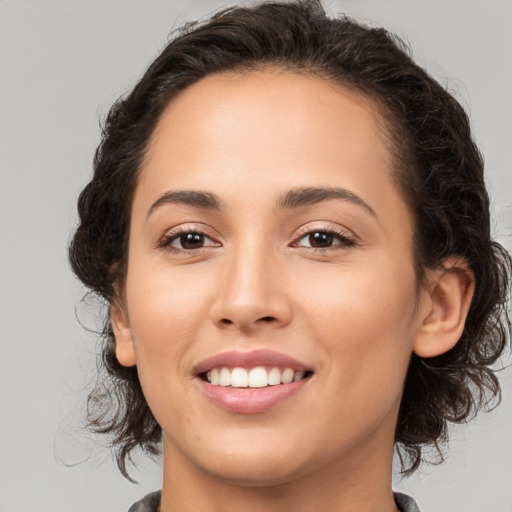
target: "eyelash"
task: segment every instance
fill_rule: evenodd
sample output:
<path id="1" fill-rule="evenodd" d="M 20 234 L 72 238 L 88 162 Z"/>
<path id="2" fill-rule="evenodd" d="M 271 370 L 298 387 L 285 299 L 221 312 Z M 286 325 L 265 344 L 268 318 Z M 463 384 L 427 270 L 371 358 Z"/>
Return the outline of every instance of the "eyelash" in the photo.
<path id="1" fill-rule="evenodd" d="M 315 253 L 323 253 L 335 250 L 345 249 L 349 249 L 356 246 L 357 243 L 354 239 L 343 232 L 328 228 L 319 228 L 305 231 L 299 234 L 298 240 L 300 240 L 308 235 L 319 233 L 334 237 L 339 239 L 341 243 L 335 246 L 321 248 L 309 247 L 310 250 Z M 182 249 L 170 246 L 173 242 L 185 234 L 194 234 L 210 238 L 205 232 L 199 229 L 189 229 L 185 228 L 165 235 L 158 244 L 158 247 L 175 253 L 197 253 L 211 246 L 196 248 L 198 249 Z"/>

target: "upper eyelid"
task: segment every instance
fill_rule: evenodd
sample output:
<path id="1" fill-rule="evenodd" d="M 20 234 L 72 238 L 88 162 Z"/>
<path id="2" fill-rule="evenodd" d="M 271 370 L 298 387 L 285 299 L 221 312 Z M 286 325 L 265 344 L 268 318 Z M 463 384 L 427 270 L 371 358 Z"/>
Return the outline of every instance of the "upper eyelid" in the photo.
<path id="1" fill-rule="evenodd" d="M 342 227 L 334 227 L 326 225 L 312 227 L 310 226 L 299 228 L 295 237 L 299 237 L 309 233 L 317 231 L 334 232 L 341 232 L 348 237 L 357 238 L 352 231 Z M 200 234 L 203 234 L 212 238 L 216 238 L 215 235 L 211 235 L 207 229 L 193 225 L 183 225 L 176 228 L 176 229 L 173 228 L 165 232 L 164 236 L 166 237 L 178 235 L 183 233 L 196 232 Z"/>
<path id="2" fill-rule="evenodd" d="M 163 236 L 165 238 L 174 237 L 180 235 L 184 233 L 197 233 L 202 234 L 209 237 L 213 239 L 218 238 L 213 235 L 206 229 L 202 227 L 198 227 L 195 225 L 190 225 L 184 224 L 186 225 L 181 225 L 175 228 L 172 228 L 166 231 Z"/>
<path id="3" fill-rule="evenodd" d="M 312 227 L 308 226 L 303 228 L 299 228 L 296 238 L 299 238 L 303 236 L 312 232 L 329 232 L 345 236 L 346 238 L 357 239 L 356 235 L 352 231 L 340 226 L 335 227 L 327 225 L 322 225 L 324 226 L 320 226 Z"/>

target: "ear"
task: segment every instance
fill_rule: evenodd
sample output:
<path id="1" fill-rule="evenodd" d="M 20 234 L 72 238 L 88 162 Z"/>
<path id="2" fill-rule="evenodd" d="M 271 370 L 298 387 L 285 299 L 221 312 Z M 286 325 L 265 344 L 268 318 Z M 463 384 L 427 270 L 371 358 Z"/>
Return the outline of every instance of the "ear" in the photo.
<path id="1" fill-rule="evenodd" d="M 136 357 L 132 335 L 129 320 L 124 306 L 120 305 L 118 300 L 115 300 L 110 309 L 110 319 L 115 338 L 115 351 L 118 362 L 122 365 L 128 367 L 134 366 L 136 363 Z"/>
<path id="2" fill-rule="evenodd" d="M 474 275 L 464 259 L 454 256 L 443 260 L 442 268 L 434 270 L 429 277 L 426 291 L 429 300 L 424 302 L 420 312 L 420 319 L 421 323 L 413 348 L 414 352 L 419 356 L 424 358 L 433 357 L 446 352 L 455 346 L 462 334 L 474 291 L 475 285 Z"/>

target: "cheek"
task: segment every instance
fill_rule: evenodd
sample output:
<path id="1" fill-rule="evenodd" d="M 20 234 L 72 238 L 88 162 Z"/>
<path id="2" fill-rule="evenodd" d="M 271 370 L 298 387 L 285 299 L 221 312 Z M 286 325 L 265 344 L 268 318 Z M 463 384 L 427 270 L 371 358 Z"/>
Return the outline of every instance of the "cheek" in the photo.
<path id="1" fill-rule="evenodd" d="M 128 273 L 127 286 L 128 308 L 130 315 L 130 322 L 139 371 L 143 371 L 147 365 L 162 367 L 173 365 L 174 375 L 178 364 L 178 373 L 182 372 L 180 365 L 184 362 L 182 357 L 191 341 L 197 338 L 198 332 L 201 327 L 201 319 L 205 319 L 205 300 L 205 283 L 198 279 L 187 279 L 187 272 L 170 272 L 169 269 L 152 267 L 148 265 L 133 266 L 143 271 Z"/>
<path id="2" fill-rule="evenodd" d="M 303 314 L 309 323 L 308 327 L 321 342 L 321 346 L 328 356 L 325 360 L 332 366 L 328 371 L 333 370 L 344 385 L 362 390 L 368 386 L 384 385 L 398 393 L 401 387 L 412 351 L 416 325 L 415 311 L 417 298 L 413 268 L 405 270 L 399 264 L 393 265 L 388 261 L 385 265 L 376 260 L 374 266 L 365 266 L 364 270 L 355 268 L 345 268 L 333 273 L 329 279 L 323 279 L 320 286 L 311 289 L 306 299 L 311 308 Z"/>
<path id="3" fill-rule="evenodd" d="M 339 330 L 340 335 L 350 332 L 360 339 L 366 339 L 370 344 L 374 337 L 382 337 L 393 332 L 405 334 L 412 327 L 417 298 L 414 276 L 412 268 L 405 271 L 398 263 L 394 269 L 391 262 L 380 262 L 376 259 L 372 265 L 350 266 L 342 268 L 334 268 L 322 275 L 318 274 L 299 285 L 293 293 L 302 295 L 304 301 L 314 313 L 312 320 L 318 319 L 318 327 L 321 331 L 325 329 L 326 333 L 333 329 Z"/>
<path id="4" fill-rule="evenodd" d="M 128 306 L 138 374 L 147 403 L 161 426 L 173 424 L 173 429 L 185 430 L 188 416 L 184 413 L 193 401 L 188 394 L 189 390 L 184 385 L 189 379 L 191 340 L 197 340 L 200 327 L 199 318 L 204 317 L 198 309 L 200 305 L 200 290 L 167 271 L 151 268 L 147 264 L 144 271 L 128 274 L 127 285 Z"/>

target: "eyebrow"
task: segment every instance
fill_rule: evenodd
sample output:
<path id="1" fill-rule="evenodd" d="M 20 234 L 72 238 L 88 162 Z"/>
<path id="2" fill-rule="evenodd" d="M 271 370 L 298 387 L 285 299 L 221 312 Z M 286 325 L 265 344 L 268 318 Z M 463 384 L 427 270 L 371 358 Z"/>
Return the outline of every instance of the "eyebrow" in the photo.
<path id="1" fill-rule="evenodd" d="M 361 207 L 376 218 L 377 216 L 374 210 L 360 197 L 354 193 L 346 189 L 338 187 L 308 187 L 306 188 L 297 188 L 289 190 L 286 194 L 277 200 L 277 208 L 280 210 L 300 207 L 319 203 L 327 200 L 336 199 L 340 199 L 351 203 Z"/>
<path id="2" fill-rule="evenodd" d="M 320 203 L 327 200 L 336 199 L 340 199 L 361 207 L 377 219 L 377 215 L 371 206 L 360 197 L 354 193 L 346 189 L 338 187 L 307 187 L 305 188 L 295 188 L 290 190 L 276 200 L 276 206 L 277 210 L 291 209 Z M 182 204 L 213 211 L 222 211 L 224 208 L 220 199 L 216 195 L 209 192 L 194 190 L 180 190 L 176 191 L 167 191 L 152 204 L 147 213 L 148 218 L 154 210 L 165 204 Z"/>

